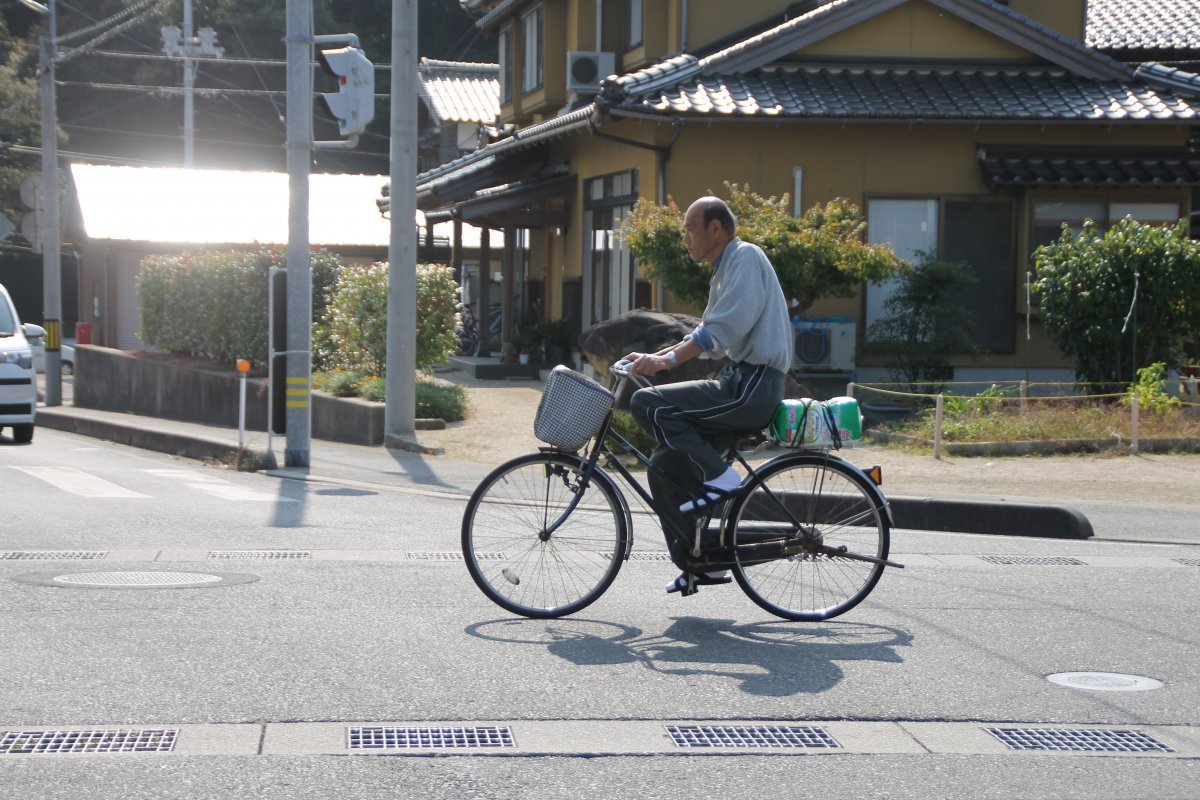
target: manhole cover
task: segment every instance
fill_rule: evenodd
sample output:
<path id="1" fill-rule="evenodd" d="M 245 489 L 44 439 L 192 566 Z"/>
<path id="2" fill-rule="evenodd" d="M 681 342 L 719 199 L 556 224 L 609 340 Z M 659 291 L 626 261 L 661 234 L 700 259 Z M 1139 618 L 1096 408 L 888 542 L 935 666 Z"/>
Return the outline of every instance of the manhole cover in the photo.
<path id="1" fill-rule="evenodd" d="M 167 571 L 106 571 L 102 572 L 57 573 L 53 572 L 34 573 L 14 576 L 14 580 L 37 585 L 62 588 L 147 589 L 206 588 L 247 583 L 259 580 L 258 575 L 231 573 L 210 573 Z"/>
<path id="2" fill-rule="evenodd" d="M 1158 680 L 1140 676 L 1116 673 L 1098 672 L 1069 672 L 1048 675 L 1046 679 L 1054 683 L 1071 688 L 1099 691 L 1146 691 L 1160 688 L 1164 685 Z"/>

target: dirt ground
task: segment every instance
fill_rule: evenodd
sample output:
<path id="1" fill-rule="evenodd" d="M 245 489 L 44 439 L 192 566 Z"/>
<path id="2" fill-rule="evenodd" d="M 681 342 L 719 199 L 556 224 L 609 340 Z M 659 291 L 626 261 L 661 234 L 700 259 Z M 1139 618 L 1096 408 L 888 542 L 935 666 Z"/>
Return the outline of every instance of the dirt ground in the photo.
<path id="1" fill-rule="evenodd" d="M 960 457 L 934 459 L 932 455 L 907 453 L 873 444 L 841 451 L 848 460 L 863 466 L 878 464 L 883 467 L 885 492 L 907 496 L 942 496 L 1051 502 L 1069 505 L 1073 502 L 1120 504 L 1135 499 L 1138 504 L 1194 508 L 1200 499 L 1200 455 L 1131 455 L 1116 452 L 1094 455 L 1033 456 L 996 458 Z M 452 423 L 443 431 L 420 431 L 418 438 L 424 444 L 442 448 L 449 457 L 496 465 L 504 460 L 536 450 L 540 443 L 533 434 L 534 415 L 541 396 L 542 382 L 527 380 L 480 381 L 458 370 L 437 376 L 467 387 L 472 414 L 466 422 Z"/>

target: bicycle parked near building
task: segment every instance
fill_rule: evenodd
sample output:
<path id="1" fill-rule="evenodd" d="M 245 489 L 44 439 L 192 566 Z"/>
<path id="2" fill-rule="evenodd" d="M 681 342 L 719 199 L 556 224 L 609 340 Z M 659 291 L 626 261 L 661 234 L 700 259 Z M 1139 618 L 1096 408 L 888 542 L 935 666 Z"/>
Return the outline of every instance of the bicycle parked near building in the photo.
<path id="1" fill-rule="evenodd" d="M 617 362 L 609 388 L 562 367 L 552 372 L 535 421 L 535 433 L 550 446 L 506 462 L 489 474 L 471 495 L 462 522 L 462 549 L 471 577 L 488 598 L 513 613 L 536 618 L 558 617 L 576 612 L 596 601 L 610 586 L 633 548 L 633 515 L 613 471 L 653 510 L 654 499 L 619 458 L 629 454 L 651 470 L 649 459 L 612 428 L 613 397 L 630 377 L 627 362 Z M 875 587 L 885 567 L 904 566 L 888 559 L 892 515 L 880 488 L 878 467 L 866 472 L 831 452 L 841 445 L 835 421 L 824 404 L 811 403 L 798 423 L 801 432 L 826 426 L 828 446 L 789 450 L 756 467 L 748 463 L 770 440 L 748 455 L 732 449 L 728 457 L 747 472 L 740 488 L 730 500 L 696 517 L 695 530 L 687 544 L 691 573 L 730 569 L 743 591 L 764 610 L 788 620 L 823 620 L 838 616 L 858 605 Z"/>

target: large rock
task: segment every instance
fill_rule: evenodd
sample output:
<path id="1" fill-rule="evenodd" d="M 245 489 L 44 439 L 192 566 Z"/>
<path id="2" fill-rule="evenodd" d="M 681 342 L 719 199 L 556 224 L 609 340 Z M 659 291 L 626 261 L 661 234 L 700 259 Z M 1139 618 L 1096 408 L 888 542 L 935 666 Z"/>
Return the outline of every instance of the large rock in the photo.
<path id="1" fill-rule="evenodd" d="M 596 324 L 581 334 L 579 343 L 582 354 L 604 382 L 609 377 L 608 368 L 614 361 L 631 352 L 653 352 L 678 343 L 700 323 L 699 317 L 638 308 L 612 319 Z M 650 379 L 655 385 L 711 377 L 724 365 L 725 359 L 696 358 L 662 372 Z M 618 397 L 618 406 L 625 407 L 627 396 Z"/>

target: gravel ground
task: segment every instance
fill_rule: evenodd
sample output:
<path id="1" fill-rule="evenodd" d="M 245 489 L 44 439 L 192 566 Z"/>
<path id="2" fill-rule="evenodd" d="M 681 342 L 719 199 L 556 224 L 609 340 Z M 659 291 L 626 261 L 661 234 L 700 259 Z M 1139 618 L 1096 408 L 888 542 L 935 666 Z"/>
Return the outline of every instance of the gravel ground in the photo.
<path id="1" fill-rule="evenodd" d="M 884 485 L 889 494 L 1051 502 L 1070 505 L 1073 501 L 1118 504 L 1135 500 L 1140 505 L 1194 508 L 1198 496 L 1197 477 L 1200 472 L 1200 455 L 1137 455 L 1117 454 L 1004 457 L 945 457 L 939 460 L 929 455 L 908 453 L 876 445 L 864 445 L 842 452 L 848 459 L 861 465 L 880 464 L 884 471 Z M 492 464 L 535 450 L 540 444 L 533 434 L 533 421 L 543 384 L 534 380 L 479 381 L 460 371 L 440 373 L 439 377 L 467 387 L 472 411 L 468 421 L 450 424 L 445 431 L 420 431 L 420 442 L 443 448 L 449 457 Z"/>

